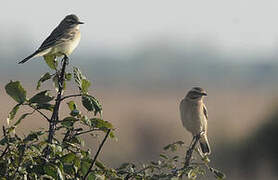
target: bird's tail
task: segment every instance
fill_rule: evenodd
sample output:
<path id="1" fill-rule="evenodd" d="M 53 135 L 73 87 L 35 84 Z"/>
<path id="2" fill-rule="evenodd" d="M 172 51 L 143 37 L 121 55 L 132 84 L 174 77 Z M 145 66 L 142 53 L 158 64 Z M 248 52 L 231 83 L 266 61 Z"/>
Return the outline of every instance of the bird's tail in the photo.
<path id="1" fill-rule="evenodd" d="M 201 149 L 203 154 L 208 155 L 211 153 L 210 146 L 206 135 L 205 134 L 201 136 L 199 141 Z"/>
<path id="2" fill-rule="evenodd" d="M 38 54 L 38 51 L 35 52 L 21 61 L 17 63 L 19 64 L 23 64 L 24 63 L 35 56 L 36 55 Z"/>

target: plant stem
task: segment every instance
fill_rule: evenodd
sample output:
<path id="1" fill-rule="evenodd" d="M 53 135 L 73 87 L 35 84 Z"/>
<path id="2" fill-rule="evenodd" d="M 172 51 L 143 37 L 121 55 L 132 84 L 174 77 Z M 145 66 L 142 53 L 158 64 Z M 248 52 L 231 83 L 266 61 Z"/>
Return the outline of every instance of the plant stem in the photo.
<path id="1" fill-rule="evenodd" d="M 189 148 L 186 153 L 184 168 L 186 168 L 190 165 L 190 161 L 192 157 L 192 154 L 196 146 L 198 141 L 199 141 L 200 137 L 200 135 L 197 135 L 193 137 L 193 142 Z"/>
<path id="2" fill-rule="evenodd" d="M 98 156 L 105 142 L 108 137 L 109 133 L 110 133 L 111 129 L 108 129 L 108 130 L 103 140 L 100 145 L 96 154 L 95 155 L 90 167 L 87 172 L 85 176 L 84 175 L 83 180 L 87 180 L 86 179 L 95 163 Z"/>
<path id="3" fill-rule="evenodd" d="M 82 94 L 76 94 L 72 95 L 65 96 L 62 98 L 61 99 L 62 102 L 63 100 L 68 98 L 75 97 L 82 96 Z"/>
<path id="4" fill-rule="evenodd" d="M 68 63 L 68 56 L 67 58 L 66 54 L 62 60 L 62 62 L 63 62 L 61 71 L 58 75 L 58 91 L 57 96 L 55 100 L 56 101 L 54 107 L 52 115 L 49 122 L 49 126 L 48 143 L 50 143 L 51 144 L 53 140 L 55 133 L 55 128 L 57 123 L 59 119 L 59 109 L 62 97 L 64 81 L 65 81 L 65 72 L 66 66 Z M 45 154 L 47 155 L 50 153 L 48 152 Z"/>

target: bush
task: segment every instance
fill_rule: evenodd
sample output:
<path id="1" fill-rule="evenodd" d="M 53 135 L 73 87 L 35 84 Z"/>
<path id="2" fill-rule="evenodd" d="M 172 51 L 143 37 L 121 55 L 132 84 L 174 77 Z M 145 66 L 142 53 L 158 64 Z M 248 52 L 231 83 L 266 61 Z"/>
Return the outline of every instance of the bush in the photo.
<path id="1" fill-rule="evenodd" d="M 13 107 L 7 118 L 8 127 L 3 127 L 3 136 L 0 142 L 1 152 L 0 157 L 0 172 L 1 180 L 18 179 L 50 179 L 67 180 L 86 179 L 90 180 L 101 179 L 180 179 L 185 176 L 189 179 L 196 179 L 199 175 L 204 176 L 206 169 L 211 170 L 217 179 L 225 179 L 224 174 L 208 165 L 209 161 L 207 157 L 202 158 L 201 163 L 191 162 L 191 157 L 196 145 L 197 141 L 188 149 L 186 159 L 182 158 L 175 154 L 177 148 L 184 145 L 183 141 L 179 141 L 168 145 L 164 148 L 164 153 L 160 154 L 160 160 L 151 162 L 141 166 L 131 163 L 124 163 L 118 168 L 109 168 L 97 159 L 105 142 L 109 138 L 114 138 L 114 128 L 111 123 L 102 119 L 102 107 L 97 98 L 89 94 L 90 82 L 81 72 L 78 68 L 74 67 L 72 72 L 67 72 L 68 59 L 64 57 L 60 68 L 54 59 L 47 59 L 47 65 L 56 72 L 52 74 L 48 72 L 41 76 L 37 84 L 37 90 L 39 90 L 44 82 L 52 79 L 56 93 L 55 97 L 51 95 L 49 90 L 43 90 L 28 98 L 27 93 L 19 81 L 11 81 L 5 86 L 6 92 L 9 96 L 15 100 L 17 104 Z M 19 125 L 25 118 L 29 117 L 35 113 L 40 114 L 43 120 L 48 121 L 48 129 L 33 130 L 23 137 L 17 134 L 16 130 Z M 89 149 L 84 148 L 84 141 L 80 135 L 94 135 L 98 132 L 102 132 L 105 136 L 98 148 L 96 154 L 92 155 Z M 76 94 L 62 95 L 66 89 L 66 83 L 73 80 L 80 91 Z M 69 115 L 65 117 L 59 117 L 61 103 L 66 102 L 70 111 Z M 90 113 L 90 117 L 86 116 L 82 112 L 77 106 L 73 98 L 79 98 L 84 108 Z M 30 111 L 23 114 L 15 121 L 19 109 L 24 106 L 30 107 Z M 47 110 L 52 113 L 49 118 L 46 114 Z M 174 153 L 169 155 L 169 151 Z"/>

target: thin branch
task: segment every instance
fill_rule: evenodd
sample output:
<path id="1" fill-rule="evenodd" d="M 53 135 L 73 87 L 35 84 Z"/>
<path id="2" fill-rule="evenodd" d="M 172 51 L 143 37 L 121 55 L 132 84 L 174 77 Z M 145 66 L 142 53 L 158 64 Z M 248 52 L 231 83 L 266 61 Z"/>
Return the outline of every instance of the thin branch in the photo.
<path id="1" fill-rule="evenodd" d="M 56 126 L 57 122 L 58 124 L 59 116 L 59 110 L 61 102 L 62 95 L 65 78 L 65 70 L 68 63 L 68 57 L 65 55 L 62 60 L 62 67 L 61 72 L 57 71 L 56 73 L 58 76 L 58 92 L 56 97 L 52 115 L 49 122 L 49 126 L 48 143 L 52 144 L 53 139 L 55 134 Z M 50 147 L 49 146 L 45 149 L 45 153 L 44 154 L 47 158 L 50 153 Z"/>
<path id="2" fill-rule="evenodd" d="M 90 167 L 87 172 L 85 176 L 84 175 L 83 180 L 87 180 L 86 179 L 95 163 L 96 160 L 105 142 L 108 137 L 109 133 L 110 133 L 111 129 L 108 129 L 108 130 L 103 140 L 100 145 L 96 154 L 95 155 Z"/>
<path id="3" fill-rule="evenodd" d="M 192 154 L 196 146 L 198 141 L 199 141 L 200 137 L 200 135 L 197 135 L 193 137 L 193 142 L 187 151 L 186 154 L 184 167 L 182 168 L 187 168 L 189 166 L 191 158 L 192 158 Z"/>
<path id="4" fill-rule="evenodd" d="M 50 121 L 50 119 L 43 113 L 38 109 L 35 107 L 29 104 L 29 107 L 33 108 L 33 109 L 43 116 L 49 123 Z"/>
<path id="5" fill-rule="evenodd" d="M 68 98 L 75 97 L 82 96 L 82 94 L 73 94 L 75 95 L 70 95 L 62 97 L 60 100 L 60 101 L 64 101 L 63 100 Z"/>
<path id="6" fill-rule="evenodd" d="M 95 131 L 100 131 L 100 129 L 91 129 L 89 130 L 80 132 L 75 134 L 76 135 L 78 135 L 76 136 L 84 134 Z"/>

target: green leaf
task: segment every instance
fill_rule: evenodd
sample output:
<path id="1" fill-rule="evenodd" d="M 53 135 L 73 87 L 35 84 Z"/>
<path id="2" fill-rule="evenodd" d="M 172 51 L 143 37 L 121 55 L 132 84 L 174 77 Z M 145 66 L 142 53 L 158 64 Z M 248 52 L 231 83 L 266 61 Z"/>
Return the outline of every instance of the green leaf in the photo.
<path id="1" fill-rule="evenodd" d="M 94 111 L 94 115 L 97 115 L 97 113 L 101 114 L 102 112 L 102 107 L 100 103 L 99 103 L 97 99 L 90 95 L 83 95 L 82 98 L 82 105 L 89 111 Z"/>
<path id="2" fill-rule="evenodd" d="M 77 84 L 80 90 L 83 94 L 87 94 L 88 92 L 88 88 L 89 88 L 91 84 L 89 80 L 88 81 L 84 75 L 83 76 L 80 70 L 78 68 L 74 67 L 73 73 L 74 71 L 74 77 L 75 81 Z"/>
<path id="3" fill-rule="evenodd" d="M 20 106 L 20 104 L 17 104 L 17 105 L 13 107 L 12 111 L 10 112 L 8 116 L 7 123 L 9 124 L 10 121 L 13 120 Z"/>
<path id="4" fill-rule="evenodd" d="M 46 73 L 41 77 L 37 83 L 37 86 L 36 88 L 38 91 L 41 86 L 41 82 L 42 83 L 51 78 L 51 76 L 49 72 Z"/>
<path id="5" fill-rule="evenodd" d="M 58 171 L 57 173 L 57 167 L 54 165 L 49 163 L 44 166 L 43 167 L 44 170 L 46 174 L 56 179 L 57 179 L 57 175 Z"/>
<path id="6" fill-rule="evenodd" d="M 93 118 L 89 120 L 91 120 L 91 126 L 97 128 L 106 130 L 109 129 L 113 129 L 113 125 L 107 121 L 102 120 L 102 119 L 97 118 Z"/>
<path id="7" fill-rule="evenodd" d="M 39 93 L 32 97 L 29 101 L 31 103 L 36 103 L 40 104 L 42 103 L 46 103 L 54 99 L 55 98 L 49 95 L 48 90 L 44 90 L 46 91 L 43 91 Z"/>
<path id="8" fill-rule="evenodd" d="M 42 109 L 46 110 L 53 111 L 54 107 L 54 105 L 48 103 L 44 103 L 42 104 L 38 104 L 36 108 L 38 109 Z"/>
<path id="9" fill-rule="evenodd" d="M 97 167 L 103 170 L 107 169 L 106 168 L 104 164 L 99 161 L 96 161 L 95 164 Z"/>
<path id="10" fill-rule="evenodd" d="M 25 118 L 27 118 L 25 117 L 29 115 L 33 113 L 26 113 L 24 114 L 18 119 L 14 125 L 15 126 L 16 126 Z"/>
<path id="11" fill-rule="evenodd" d="M 73 163 L 73 161 L 76 157 L 77 156 L 73 153 L 68 153 L 70 154 L 67 154 L 62 157 L 61 156 L 61 161 L 64 163 Z"/>
<path id="12" fill-rule="evenodd" d="M 69 128 L 73 127 L 74 123 L 79 120 L 75 119 L 77 118 L 71 117 L 66 117 L 66 119 L 65 117 L 61 123 L 64 127 Z"/>
<path id="13" fill-rule="evenodd" d="M 77 109 L 77 107 L 74 101 L 70 101 L 67 103 L 70 110 L 72 111 L 76 109 Z"/>
<path id="14" fill-rule="evenodd" d="M 97 177 L 94 172 L 90 172 L 88 176 L 87 175 L 87 180 L 97 180 Z"/>
<path id="15" fill-rule="evenodd" d="M 5 86 L 6 93 L 10 96 L 16 101 L 21 104 L 25 102 L 26 100 L 26 92 L 25 90 L 21 85 L 19 81 L 15 81 L 15 82 L 12 81 Z"/>
<path id="16" fill-rule="evenodd" d="M 38 140 L 39 136 L 43 135 L 45 133 L 42 131 L 38 131 L 36 132 L 32 132 L 29 134 L 28 135 L 23 141 L 24 142 L 33 141 L 34 140 Z"/>
<path id="17" fill-rule="evenodd" d="M 81 171 L 84 176 L 88 171 L 91 164 L 90 161 L 88 161 L 82 160 L 81 163 Z"/>
<path id="18" fill-rule="evenodd" d="M 46 63 L 51 69 L 56 70 L 58 65 L 58 61 L 56 60 L 56 56 L 54 55 L 46 55 L 48 56 L 44 56 L 44 59 Z"/>
<path id="19" fill-rule="evenodd" d="M 72 79 L 72 74 L 70 73 L 65 73 L 65 78 L 68 82 L 69 81 Z"/>
<path id="20" fill-rule="evenodd" d="M 82 79 L 81 84 L 81 92 L 85 94 L 88 93 L 88 88 L 89 88 L 91 84 L 90 81 L 89 81 L 86 79 Z"/>

